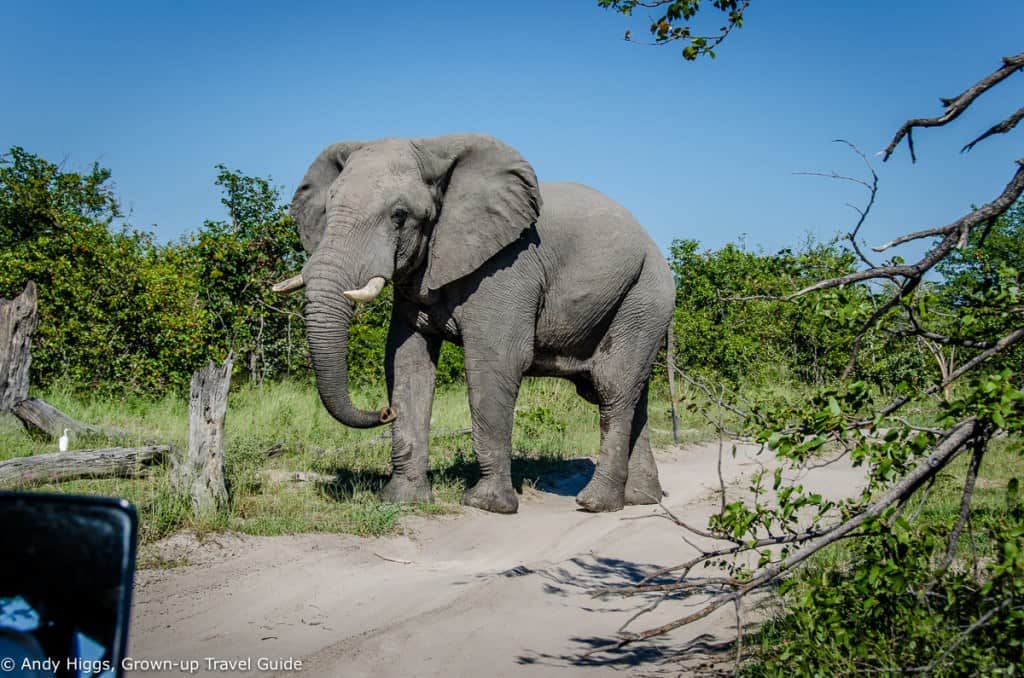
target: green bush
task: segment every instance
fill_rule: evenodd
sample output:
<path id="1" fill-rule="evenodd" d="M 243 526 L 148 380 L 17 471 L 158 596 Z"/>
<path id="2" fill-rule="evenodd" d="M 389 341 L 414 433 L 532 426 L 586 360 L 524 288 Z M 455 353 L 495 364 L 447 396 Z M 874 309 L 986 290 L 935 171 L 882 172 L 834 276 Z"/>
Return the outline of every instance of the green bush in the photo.
<path id="1" fill-rule="evenodd" d="M 944 560 L 948 535 L 955 518 L 951 511 L 928 515 L 914 525 L 903 519 L 896 520 L 893 528 L 869 529 L 869 536 L 856 540 L 831 561 L 820 559 L 781 586 L 784 613 L 769 620 L 759 632 L 756 663 L 747 668 L 750 675 L 850 675 L 889 667 L 894 674 L 914 667 L 928 675 L 1014 675 L 1024 663 L 1024 505 L 1018 491 L 1019 481 L 1013 480 L 1004 494 L 1005 505 L 974 509 L 971 534 L 963 536 L 959 559 L 941 572 L 935 567 Z"/>

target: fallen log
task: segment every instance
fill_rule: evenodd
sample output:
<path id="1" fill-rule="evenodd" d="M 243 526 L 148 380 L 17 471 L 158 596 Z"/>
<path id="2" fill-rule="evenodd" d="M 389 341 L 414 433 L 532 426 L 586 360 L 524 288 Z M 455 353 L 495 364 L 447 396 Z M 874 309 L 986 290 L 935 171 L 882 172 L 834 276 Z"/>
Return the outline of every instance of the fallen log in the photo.
<path id="1" fill-rule="evenodd" d="M 44 434 L 52 438 L 59 438 L 65 429 L 76 435 L 104 435 L 103 431 L 97 427 L 79 422 L 42 400 L 35 398 L 26 398 L 14 404 L 12 411 L 22 422 L 27 430 Z"/>
<path id="2" fill-rule="evenodd" d="M 28 431 L 41 433 L 54 439 L 59 438 L 66 428 L 73 436 L 95 436 L 118 440 L 134 437 L 132 433 L 128 431 L 97 426 L 79 422 L 43 400 L 36 398 L 27 398 L 16 403 L 12 409 L 12 413 L 19 419 Z M 148 444 L 158 444 L 152 440 L 144 440 Z"/>
<path id="3" fill-rule="evenodd" d="M 266 481 L 270 483 L 311 483 L 332 484 L 338 481 L 339 476 L 308 471 L 298 471 L 276 470 L 271 469 L 264 471 L 263 476 Z"/>
<path id="4" fill-rule="evenodd" d="M 25 487 L 84 478 L 133 477 L 142 475 L 147 471 L 146 467 L 159 461 L 169 454 L 172 448 L 168 445 L 156 445 L 138 448 L 122 448 L 88 449 L 15 458 L 0 462 L 0 488 Z"/>

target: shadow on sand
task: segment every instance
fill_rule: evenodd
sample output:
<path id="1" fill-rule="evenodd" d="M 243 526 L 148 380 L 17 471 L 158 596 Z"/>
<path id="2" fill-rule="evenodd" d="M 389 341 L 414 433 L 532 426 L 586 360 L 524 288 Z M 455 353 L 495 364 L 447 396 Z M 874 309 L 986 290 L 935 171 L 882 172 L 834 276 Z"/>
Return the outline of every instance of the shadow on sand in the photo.
<path id="1" fill-rule="evenodd" d="M 512 461 L 512 475 L 513 487 L 518 494 L 522 494 L 525 486 L 531 486 L 536 490 L 562 496 L 574 496 L 582 490 L 594 473 L 595 465 L 591 459 L 583 458 L 566 460 L 554 457 L 540 456 L 514 457 Z M 337 501 L 349 501 L 357 491 L 378 492 L 388 481 L 388 474 L 375 471 L 356 470 L 346 467 L 339 467 L 334 470 L 334 478 L 331 482 L 319 483 L 319 488 L 324 496 Z M 442 469 L 430 470 L 429 477 L 433 486 L 461 481 L 469 488 L 480 479 L 479 465 L 472 456 L 460 455 L 454 462 Z"/>
<path id="2" fill-rule="evenodd" d="M 570 636 L 573 650 L 560 654 L 526 652 L 516 658 L 519 664 L 558 667 L 608 667 L 626 670 L 629 675 L 732 675 L 735 640 L 722 640 L 706 632 L 683 644 L 668 638 L 654 638 L 617 648 L 615 636 Z M 534 570 L 520 566 L 502 574 L 506 576 L 535 575 L 545 580 L 542 585 L 546 593 L 563 597 L 586 596 L 589 601 L 595 589 L 634 584 L 659 569 L 657 565 L 595 556 L 578 556 L 556 567 Z M 609 630 L 650 606 L 654 599 L 604 598 L 600 607 L 580 603 L 581 613 L 610 615 Z M 670 575 L 649 581 L 654 585 L 674 581 Z M 670 596 L 660 602 L 681 601 L 685 596 Z M 608 605 L 610 600 L 622 600 L 621 604 Z M 692 591 L 687 596 L 699 595 L 702 590 Z"/>

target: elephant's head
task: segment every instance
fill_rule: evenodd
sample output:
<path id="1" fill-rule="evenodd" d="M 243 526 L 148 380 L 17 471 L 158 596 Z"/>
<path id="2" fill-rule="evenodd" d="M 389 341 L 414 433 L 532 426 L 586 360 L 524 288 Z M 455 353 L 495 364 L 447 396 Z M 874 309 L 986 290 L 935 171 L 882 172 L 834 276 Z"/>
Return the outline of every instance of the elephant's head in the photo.
<path id="1" fill-rule="evenodd" d="M 319 394 L 328 411 L 341 422 L 352 427 L 371 427 L 392 421 L 396 415 L 389 407 L 377 412 L 358 410 L 350 399 L 347 382 L 348 328 L 356 302 L 373 300 L 389 280 L 413 286 L 421 293 L 429 293 L 467 275 L 517 239 L 538 218 L 541 201 L 534 169 L 514 150 L 497 139 L 476 135 L 454 135 L 425 139 L 388 139 L 371 142 L 346 142 L 329 145 L 312 163 L 296 192 L 290 208 L 309 258 L 300 275 L 274 287 L 281 293 L 305 287 L 307 332 Z"/>

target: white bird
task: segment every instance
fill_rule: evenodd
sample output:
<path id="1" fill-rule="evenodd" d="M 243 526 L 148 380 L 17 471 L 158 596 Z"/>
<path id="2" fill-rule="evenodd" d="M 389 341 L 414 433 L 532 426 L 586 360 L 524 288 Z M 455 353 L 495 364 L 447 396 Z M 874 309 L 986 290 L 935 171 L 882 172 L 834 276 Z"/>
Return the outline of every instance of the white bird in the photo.
<path id="1" fill-rule="evenodd" d="M 58 448 L 60 452 L 66 452 L 68 449 L 69 438 L 68 437 L 68 429 L 64 428 L 61 436 L 58 441 Z"/>

